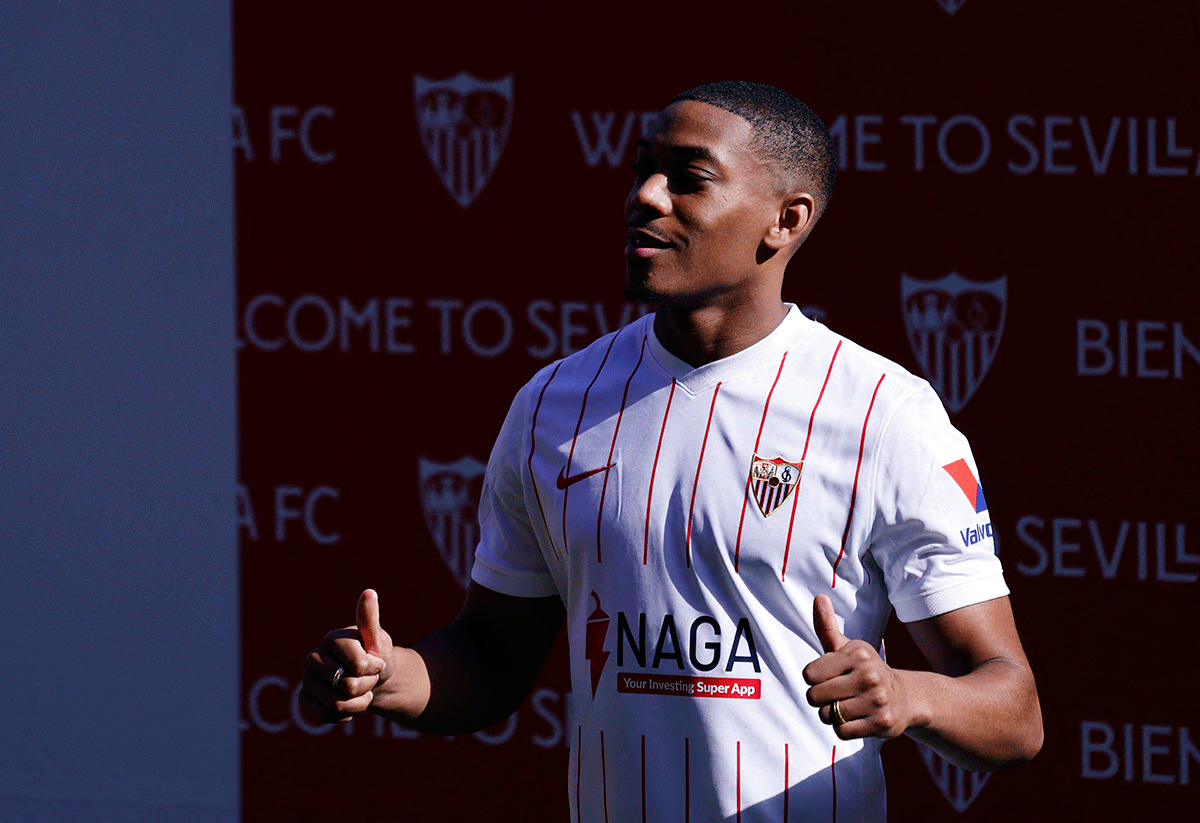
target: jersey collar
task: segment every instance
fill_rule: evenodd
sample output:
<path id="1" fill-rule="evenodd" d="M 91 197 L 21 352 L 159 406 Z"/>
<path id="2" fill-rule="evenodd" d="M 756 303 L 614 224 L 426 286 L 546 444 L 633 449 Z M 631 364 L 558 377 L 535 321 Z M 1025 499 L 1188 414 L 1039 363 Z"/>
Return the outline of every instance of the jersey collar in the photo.
<path id="1" fill-rule="evenodd" d="M 764 338 L 747 348 L 727 357 L 698 367 L 694 367 L 667 351 L 653 331 L 653 315 L 648 315 L 648 346 L 656 362 L 665 373 L 676 381 L 677 385 L 692 395 L 701 393 L 721 382 L 768 367 L 778 367 L 779 360 L 787 349 L 818 325 L 804 315 L 794 304 L 788 304 L 788 312 L 776 328 Z"/>

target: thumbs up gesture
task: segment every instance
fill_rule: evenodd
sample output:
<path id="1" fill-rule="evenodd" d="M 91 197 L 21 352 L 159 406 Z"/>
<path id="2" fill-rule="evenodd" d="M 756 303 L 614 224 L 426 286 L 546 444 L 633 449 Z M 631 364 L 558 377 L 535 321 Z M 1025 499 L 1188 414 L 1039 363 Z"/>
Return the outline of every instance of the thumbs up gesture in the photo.
<path id="1" fill-rule="evenodd" d="M 804 679 L 811 687 L 806 694 L 807 702 L 817 709 L 821 721 L 831 725 L 840 739 L 862 738 L 871 736 L 890 739 L 904 732 L 911 723 L 907 695 L 902 680 L 869 643 L 846 637 L 839 628 L 833 604 L 829 597 L 822 594 L 815 597 L 813 614 L 814 626 L 824 654 L 803 670 Z"/>
<path id="2" fill-rule="evenodd" d="M 392 674 L 394 667 L 394 649 L 390 636 L 380 625 L 379 599 L 375 591 L 368 589 L 361 594 L 357 604 L 355 625 L 329 632 L 320 646 L 309 653 L 307 665 L 302 677 L 301 703 L 313 716 L 326 722 L 342 722 L 370 708 L 376 691 Z"/>

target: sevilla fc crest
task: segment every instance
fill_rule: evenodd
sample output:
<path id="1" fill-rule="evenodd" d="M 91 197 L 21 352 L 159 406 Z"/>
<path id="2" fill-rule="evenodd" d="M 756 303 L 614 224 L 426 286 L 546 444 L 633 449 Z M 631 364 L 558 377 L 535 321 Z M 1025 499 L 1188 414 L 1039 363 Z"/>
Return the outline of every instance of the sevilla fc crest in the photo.
<path id="1" fill-rule="evenodd" d="M 482 81 L 464 71 L 451 78 L 433 80 L 414 74 L 414 106 L 419 133 L 428 158 L 443 185 L 458 205 L 464 209 L 471 205 L 487 183 L 498 163 L 507 141 L 512 121 L 513 103 L 513 75 L 493 81 Z"/>
<path id="2" fill-rule="evenodd" d="M 787 500 L 798 484 L 802 468 L 802 462 L 791 462 L 779 457 L 769 459 L 760 457 L 756 454 L 753 459 L 750 477 L 752 494 L 764 516 L 768 516 Z"/>
<path id="3" fill-rule="evenodd" d="M 972 282 L 954 272 L 936 281 L 920 281 L 903 274 L 901 280 L 902 303 L 907 334 L 913 352 L 925 375 L 950 411 L 959 412 L 981 384 L 995 356 L 1003 330 L 1007 303 L 1007 276 L 985 283 Z"/>
<path id="4" fill-rule="evenodd" d="M 418 461 L 420 501 L 428 530 L 447 568 L 464 589 L 468 586 L 479 536 L 477 511 L 485 465 L 469 455 L 453 463 L 439 463 L 420 457 Z"/>

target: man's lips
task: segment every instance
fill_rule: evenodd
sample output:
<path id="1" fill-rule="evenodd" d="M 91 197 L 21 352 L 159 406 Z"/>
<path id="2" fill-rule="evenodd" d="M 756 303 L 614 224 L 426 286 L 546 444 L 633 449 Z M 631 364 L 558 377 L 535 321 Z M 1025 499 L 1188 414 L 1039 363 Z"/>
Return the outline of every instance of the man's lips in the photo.
<path id="1" fill-rule="evenodd" d="M 671 241 L 659 235 L 644 228 L 631 228 L 628 233 L 625 251 L 626 256 L 645 258 L 650 257 L 674 245 Z"/>

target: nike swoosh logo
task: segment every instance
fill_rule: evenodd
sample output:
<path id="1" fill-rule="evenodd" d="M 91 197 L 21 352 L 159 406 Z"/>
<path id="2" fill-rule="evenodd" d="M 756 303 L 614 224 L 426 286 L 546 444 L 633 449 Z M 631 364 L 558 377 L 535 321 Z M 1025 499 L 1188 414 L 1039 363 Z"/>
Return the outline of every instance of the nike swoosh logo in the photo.
<path id="1" fill-rule="evenodd" d="M 565 477 L 565 467 L 560 470 L 556 483 L 558 489 L 563 490 L 580 481 L 598 473 L 607 471 L 616 464 L 614 463 L 569 477 Z"/>

